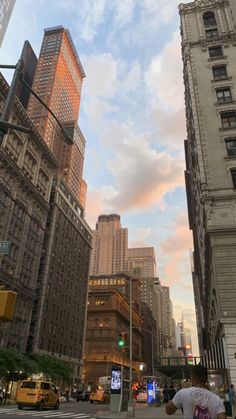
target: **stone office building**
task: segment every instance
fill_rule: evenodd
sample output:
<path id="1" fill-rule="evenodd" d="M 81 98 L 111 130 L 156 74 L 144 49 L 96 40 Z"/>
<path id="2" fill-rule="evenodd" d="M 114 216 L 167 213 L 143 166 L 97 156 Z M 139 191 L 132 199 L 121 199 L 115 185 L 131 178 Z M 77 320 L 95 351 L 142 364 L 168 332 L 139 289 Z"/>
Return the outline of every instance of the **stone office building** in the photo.
<path id="1" fill-rule="evenodd" d="M 52 355 L 70 364 L 74 368 L 73 381 L 79 383 L 81 378 L 81 367 L 83 358 L 85 325 L 87 305 L 89 265 L 91 246 L 91 231 L 83 216 L 83 210 L 78 201 L 66 184 L 63 178 L 59 176 L 54 176 L 50 204 L 50 210 L 44 242 L 44 250 L 41 260 L 38 278 L 39 295 L 35 302 L 30 334 L 28 344 L 28 350 L 47 355 Z"/>
<path id="2" fill-rule="evenodd" d="M 0 284 L 10 290 L 17 292 L 17 302 L 13 321 L 0 325 L 1 329 L 0 346 L 17 348 L 22 351 L 26 350 L 27 341 L 30 325 L 33 304 L 37 294 L 37 277 L 40 260 L 43 249 L 43 243 L 48 213 L 52 179 L 52 171 L 59 167 L 57 162 L 18 100 L 16 100 L 13 110 L 12 123 L 25 126 L 32 130 L 29 134 L 14 130 L 10 130 L 1 140 L 0 149 L 0 240 L 12 242 L 10 255 L 0 256 Z M 0 106 L 2 110 L 8 91 L 8 85 L 0 74 Z"/>
<path id="3" fill-rule="evenodd" d="M 84 373 L 83 379 L 85 384 L 89 384 L 95 387 L 98 383 L 98 378 L 101 376 L 111 375 L 111 365 L 122 365 L 128 369 L 129 365 L 129 318 L 130 314 L 129 293 L 129 285 L 130 277 L 124 274 L 118 274 L 114 275 L 99 275 L 90 277 L 89 286 L 89 293 L 85 344 Z M 142 330 L 141 332 L 142 319 L 139 313 L 138 298 L 139 288 L 140 284 L 138 279 L 132 279 L 133 296 L 132 300 L 137 303 L 132 305 L 133 332 L 132 336 L 133 340 L 133 358 L 134 364 L 141 361 L 141 350 Z M 124 332 L 125 344 L 125 348 L 121 349 L 118 345 L 119 335 Z"/>
<path id="4" fill-rule="evenodd" d="M 205 357 L 206 364 L 212 368 L 220 368 L 229 367 L 231 381 L 236 386 L 236 367 L 235 356 L 236 334 L 236 187 L 236 53 L 236 13 L 234 0 L 196 0 L 179 6 L 181 25 L 183 67 L 184 75 L 187 133 L 185 144 L 186 154 L 186 181 L 189 217 L 189 224 L 193 234 L 194 250 L 193 279 L 200 351 Z"/>

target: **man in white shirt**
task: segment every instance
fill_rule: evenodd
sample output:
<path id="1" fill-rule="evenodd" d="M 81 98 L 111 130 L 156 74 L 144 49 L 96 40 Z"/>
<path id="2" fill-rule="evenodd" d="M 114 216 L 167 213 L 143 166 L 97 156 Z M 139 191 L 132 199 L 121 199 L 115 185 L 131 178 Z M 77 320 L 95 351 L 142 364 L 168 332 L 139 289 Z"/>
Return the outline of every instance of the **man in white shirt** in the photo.
<path id="1" fill-rule="evenodd" d="M 166 412 L 169 416 L 175 413 L 177 409 L 183 409 L 184 419 L 191 419 L 193 418 L 196 406 L 197 406 L 201 409 L 207 409 L 209 413 L 209 417 L 212 419 L 226 419 L 225 407 L 222 399 L 215 394 L 211 392 L 206 388 L 207 378 L 207 369 L 201 365 L 197 365 L 192 368 L 192 387 L 182 389 L 178 391 L 172 400 L 167 403 L 166 408 Z"/>

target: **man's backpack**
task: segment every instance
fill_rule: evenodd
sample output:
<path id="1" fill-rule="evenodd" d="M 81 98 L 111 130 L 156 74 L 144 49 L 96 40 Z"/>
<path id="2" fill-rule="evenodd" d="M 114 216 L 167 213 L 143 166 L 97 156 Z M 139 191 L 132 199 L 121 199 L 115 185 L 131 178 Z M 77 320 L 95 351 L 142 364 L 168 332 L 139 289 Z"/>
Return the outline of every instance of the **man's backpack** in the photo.
<path id="1" fill-rule="evenodd" d="M 207 408 L 208 407 L 204 408 L 199 407 L 201 406 L 196 405 L 193 415 L 193 419 L 211 419 L 211 417 Z"/>

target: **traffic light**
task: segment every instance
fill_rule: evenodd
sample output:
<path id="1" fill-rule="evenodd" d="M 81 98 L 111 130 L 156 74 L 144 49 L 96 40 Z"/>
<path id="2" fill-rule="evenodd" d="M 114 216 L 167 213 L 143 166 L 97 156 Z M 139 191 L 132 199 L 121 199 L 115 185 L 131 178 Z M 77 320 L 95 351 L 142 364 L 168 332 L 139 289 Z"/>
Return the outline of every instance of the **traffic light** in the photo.
<path id="1" fill-rule="evenodd" d="M 119 336 L 118 342 L 118 346 L 121 348 L 124 348 L 125 344 L 125 340 L 124 333 L 121 333 Z"/>
<path id="2" fill-rule="evenodd" d="M 193 355 L 192 354 L 188 354 L 187 357 L 187 364 L 189 365 L 193 365 L 194 361 L 193 363 Z"/>
<path id="3" fill-rule="evenodd" d="M 2 291 L 0 291 L 0 320 L 10 321 L 13 319 L 14 311 L 16 300 L 17 293 L 12 291 L 4 290 Z"/>

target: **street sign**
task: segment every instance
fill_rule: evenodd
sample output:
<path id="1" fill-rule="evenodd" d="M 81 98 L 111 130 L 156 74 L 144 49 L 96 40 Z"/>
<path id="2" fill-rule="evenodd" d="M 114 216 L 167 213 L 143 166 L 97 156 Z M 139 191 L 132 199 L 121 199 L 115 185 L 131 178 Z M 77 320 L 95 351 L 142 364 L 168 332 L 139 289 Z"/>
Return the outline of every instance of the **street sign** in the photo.
<path id="1" fill-rule="evenodd" d="M 10 241 L 0 241 L 0 255 L 8 255 L 10 254 L 12 242 Z"/>

